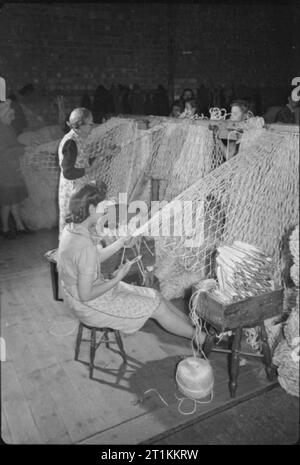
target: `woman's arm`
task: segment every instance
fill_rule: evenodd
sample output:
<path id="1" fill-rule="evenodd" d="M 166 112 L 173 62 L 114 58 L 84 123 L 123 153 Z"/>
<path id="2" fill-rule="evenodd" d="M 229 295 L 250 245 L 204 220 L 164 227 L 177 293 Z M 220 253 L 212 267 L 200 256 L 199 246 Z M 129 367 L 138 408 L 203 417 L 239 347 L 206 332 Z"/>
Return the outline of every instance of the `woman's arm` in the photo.
<path id="1" fill-rule="evenodd" d="M 78 291 L 79 297 L 82 302 L 88 301 L 99 297 L 115 286 L 120 280 L 117 276 L 110 280 L 106 282 L 100 283 L 102 284 L 93 285 L 93 275 L 89 274 L 79 274 L 78 281 Z"/>
<path id="2" fill-rule="evenodd" d="M 62 150 L 63 154 L 63 159 L 61 165 L 64 177 L 69 180 L 77 179 L 83 177 L 85 174 L 85 168 L 75 168 L 76 161 L 78 152 L 76 143 L 72 140 L 68 140 L 64 145 Z"/>
<path id="3" fill-rule="evenodd" d="M 132 265 L 132 262 L 128 262 L 120 267 L 116 275 L 111 280 L 94 285 L 93 284 L 93 274 L 78 274 L 78 293 L 79 297 L 82 302 L 88 301 L 99 297 L 111 289 L 120 281 L 126 276 Z"/>
<path id="4" fill-rule="evenodd" d="M 102 262 L 106 260 L 121 249 L 123 246 L 124 248 L 125 243 L 128 239 L 127 237 L 123 237 L 118 239 L 113 243 L 104 248 L 97 248 L 98 252 L 100 256 L 100 261 Z"/>

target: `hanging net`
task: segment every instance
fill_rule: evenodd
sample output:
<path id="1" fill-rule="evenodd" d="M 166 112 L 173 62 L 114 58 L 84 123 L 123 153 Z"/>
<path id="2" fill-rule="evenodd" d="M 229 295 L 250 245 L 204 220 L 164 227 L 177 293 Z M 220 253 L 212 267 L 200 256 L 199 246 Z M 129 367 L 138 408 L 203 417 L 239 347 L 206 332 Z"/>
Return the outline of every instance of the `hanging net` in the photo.
<path id="1" fill-rule="evenodd" d="M 210 172 L 190 186 L 154 215 L 150 221 L 137 231 L 136 235 L 142 234 L 154 236 L 156 248 L 156 274 L 162 282 L 163 293 L 170 298 L 182 295 L 183 289 L 205 277 L 213 275 L 215 268 L 214 256 L 217 246 L 224 244 L 231 244 L 236 240 L 245 242 L 261 249 L 265 255 L 272 258 L 274 265 L 274 282 L 280 284 L 280 253 L 278 245 L 285 229 L 298 223 L 299 198 L 298 193 L 299 175 L 299 132 L 274 132 L 263 129 L 250 129 L 243 134 L 238 155 Z M 163 235 L 163 224 L 171 217 L 171 238 Z M 176 210 L 176 204 L 189 201 L 189 215 L 182 214 L 182 209 Z M 182 225 L 182 232 L 176 237 L 175 230 L 178 225 Z"/>
<path id="2" fill-rule="evenodd" d="M 107 184 L 109 196 L 114 196 L 121 192 L 126 192 L 130 199 L 130 194 L 144 171 L 151 177 L 160 180 L 159 200 L 171 199 L 185 189 L 195 181 L 222 163 L 223 155 L 217 148 L 215 135 L 207 126 L 194 125 L 191 121 L 184 121 L 180 124 L 170 121 L 154 121 L 149 129 L 139 129 L 137 121 L 120 118 L 112 118 L 106 123 L 94 129 L 86 142 L 86 156 L 90 158 L 96 158 L 91 176 L 96 179 L 100 178 Z M 147 184 L 146 192 L 140 191 L 139 199 L 150 201 L 149 193 L 151 185 Z"/>
<path id="3" fill-rule="evenodd" d="M 165 122 L 151 129 L 152 134 L 151 149 L 151 157 L 149 165 L 149 171 L 152 177 L 160 180 L 160 185 L 159 200 L 170 200 L 183 191 L 197 180 L 201 178 L 222 163 L 223 159 L 223 153 L 220 146 L 220 142 L 209 128 L 208 125 L 196 125 L 188 120 L 183 120 L 180 125 L 176 122 Z"/>

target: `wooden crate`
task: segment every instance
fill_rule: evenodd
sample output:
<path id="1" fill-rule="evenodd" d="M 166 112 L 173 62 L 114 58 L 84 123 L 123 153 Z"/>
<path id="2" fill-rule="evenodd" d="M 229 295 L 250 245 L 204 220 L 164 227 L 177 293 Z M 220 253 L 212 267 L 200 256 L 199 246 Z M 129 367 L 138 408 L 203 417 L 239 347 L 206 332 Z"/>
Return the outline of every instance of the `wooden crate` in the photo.
<path id="1" fill-rule="evenodd" d="M 257 325 L 266 319 L 273 317 L 282 313 L 283 307 L 283 298 L 284 292 L 282 288 L 271 292 L 256 296 L 251 297 L 234 303 L 226 304 L 219 301 L 213 296 L 206 292 L 200 293 L 197 306 L 197 314 L 217 329 L 223 331 L 240 327 L 252 327 Z"/>

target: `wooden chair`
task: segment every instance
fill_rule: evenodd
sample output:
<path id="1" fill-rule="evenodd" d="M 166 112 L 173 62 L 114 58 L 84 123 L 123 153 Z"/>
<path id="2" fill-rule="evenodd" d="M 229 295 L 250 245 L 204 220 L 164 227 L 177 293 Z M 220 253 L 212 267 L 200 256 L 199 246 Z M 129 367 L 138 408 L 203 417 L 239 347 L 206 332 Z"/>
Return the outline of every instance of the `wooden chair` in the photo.
<path id="1" fill-rule="evenodd" d="M 206 338 L 203 350 L 207 358 L 212 351 L 219 352 L 228 353 L 230 357 L 229 372 L 229 388 L 231 397 L 235 397 L 239 370 L 240 355 L 261 358 L 265 366 L 267 378 L 271 381 L 275 379 L 275 369 L 272 364 L 272 356 L 268 341 L 264 320 L 281 314 L 283 307 L 283 289 L 279 289 L 274 291 L 229 304 L 222 303 L 215 299 L 211 294 L 204 292 L 199 295 L 196 312 L 201 319 L 210 325 L 209 333 Z M 246 328 L 250 328 L 260 326 L 261 346 L 261 353 L 257 354 L 242 352 L 241 347 L 242 330 Z M 216 336 L 217 332 L 225 332 L 232 331 L 233 335 L 231 348 L 227 349 L 223 349 L 215 348 Z"/>
<path id="2" fill-rule="evenodd" d="M 44 256 L 48 261 L 50 265 L 51 285 L 52 287 L 53 297 L 55 301 L 62 301 L 64 300 L 59 297 L 59 282 L 57 266 L 57 253 L 58 249 L 48 250 L 44 255 Z"/>
<path id="3" fill-rule="evenodd" d="M 123 360 L 126 365 L 127 361 L 127 357 L 124 348 L 122 339 L 119 331 L 111 328 L 103 327 L 94 327 L 84 324 L 81 321 L 79 324 L 77 336 L 76 340 L 75 353 L 75 360 L 78 361 L 81 342 L 84 341 L 90 341 L 90 349 L 89 372 L 89 376 L 91 380 L 93 378 L 94 362 L 96 351 L 100 345 L 104 343 L 108 349 L 111 342 L 116 342 L 120 350 Z M 89 339 L 83 339 L 82 336 L 84 328 L 88 329 L 91 335 Z M 116 341 L 109 341 L 109 333 L 114 333 L 115 335 Z M 102 333 L 98 342 L 97 343 L 96 337 L 97 331 Z"/>

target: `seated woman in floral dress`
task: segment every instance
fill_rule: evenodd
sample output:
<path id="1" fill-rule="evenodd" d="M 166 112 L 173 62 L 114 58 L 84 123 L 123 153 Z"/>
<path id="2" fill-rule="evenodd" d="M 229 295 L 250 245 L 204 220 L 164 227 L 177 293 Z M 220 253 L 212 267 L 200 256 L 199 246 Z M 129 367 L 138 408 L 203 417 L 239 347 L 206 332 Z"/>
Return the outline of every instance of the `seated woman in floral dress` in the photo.
<path id="1" fill-rule="evenodd" d="M 58 252 L 58 264 L 59 272 L 66 299 L 80 321 L 90 326 L 109 327 L 127 333 L 133 333 L 141 328 L 149 318 L 153 318 L 166 330 L 172 333 L 192 340 L 196 334 L 190 318 L 161 296 L 159 292 L 151 288 L 135 286 L 121 282 L 132 266 L 132 261 L 120 266 L 112 279 L 106 280 L 101 273 L 101 263 L 117 252 L 128 243 L 130 237 L 121 237 L 112 244 L 100 250 L 93 242 L 90 230 L 103 214 L 96 213 L 96 207 L 104 198 L 103 194 L 95 186 L 85 185 L 71 195 L 69 206 L 69 215 L 66 219 L 68 223 L 62 232 Z M 205 338 L 205 334 L 201 333 L 197 337 L 197 344 L 202 345 Z"/>

